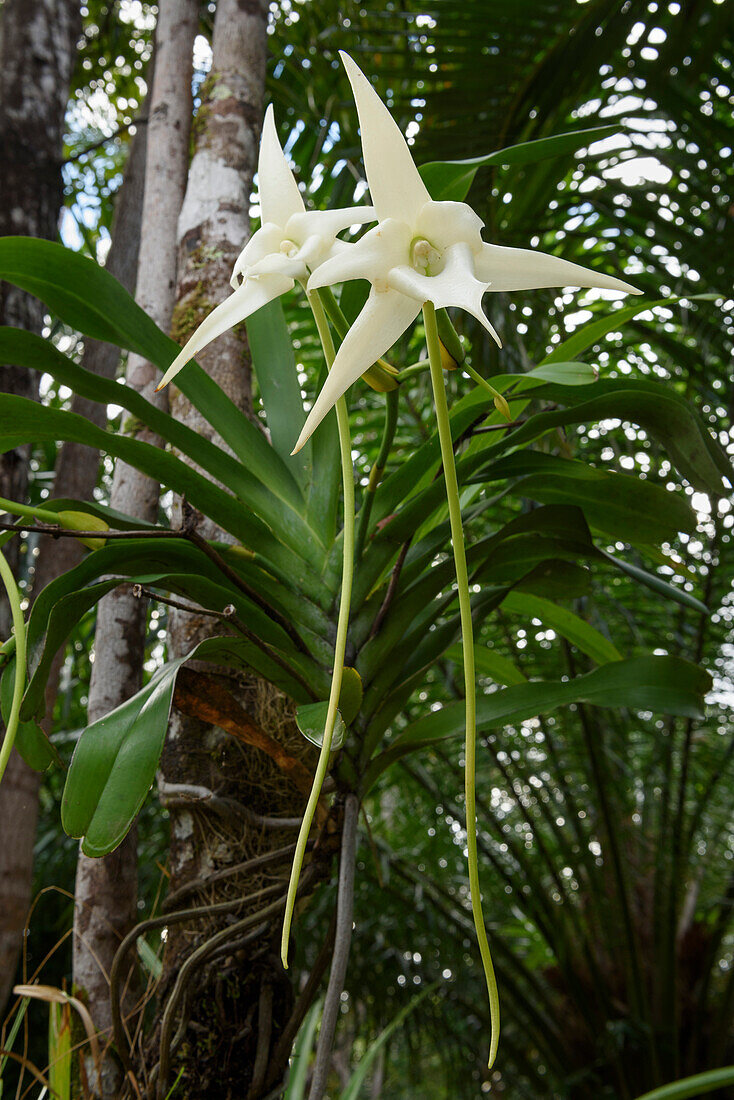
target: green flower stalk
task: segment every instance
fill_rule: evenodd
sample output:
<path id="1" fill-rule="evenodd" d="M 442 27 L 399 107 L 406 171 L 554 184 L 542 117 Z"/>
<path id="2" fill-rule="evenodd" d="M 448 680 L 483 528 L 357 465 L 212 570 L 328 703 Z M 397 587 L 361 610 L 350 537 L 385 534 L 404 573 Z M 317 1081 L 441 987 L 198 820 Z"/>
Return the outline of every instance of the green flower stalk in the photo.
<path id="1" fill-rule="evenodd" d="M 333 736 L 342 684 L 353 577 L 355 533 L 355 499 L 349 421 L 345 398 L 341 397 L 336 403 L 336 410 L 342 472 L 344 509 L 343 560 L 340 601 L 334 656 L 334 665 L 324 732 L 315 775 L 296 845 L 288 890 L 281 941 L 281 957 L 284 968 L 288 967 L 288 951 L 290 931 L 300 875 L 308 838 L 329 763 Z M 335 357 L 335 351 L 325 311 L 318 293 L 309 293 L 308 298 L 316 323 L 328 369 L 332 368 Z"/>
<path id="2" fill-rule="evenodd" d="M 405 139 L 369 81 L 350 57 L 342 52 L 358 111 L 366 176 L 378 223 L 355 244 L 338 250 L 319 264 L 308 279 L 308 291 L 353 279 L 365 279 L 372 285 L 366 304 L 343 340 L 332 367 L 301 432 L 295 450 L 300 449 L 330 409 L 365 371 L 399 339 L 423 307 L 438 428 L 445 477 L 455 561 L 465 662 L 466 696 L 466 800 L 468 863 L 473 915 L 487 984 L 492 1027 L 489 1066 L 495 1061 L 499 1036 L 499 1005 L 496 982 L 484 924 L 479 887 L 475 811 L 475 759 L 476 719 L 472 620 L 458 490 L 443 377 L 441 351 L 435 310 L 451 306 L 471 312 L 501 347 L 501 341 L 484 313 L 481 300 L 486 292 L 571 285 L 606 288 L 638 293 L 630 284 L 544 253 L 489 244 L 481 238 L 482 221 L 466 203 L 432 200 L 414 163 Z M 509 419 L 507 402 L 473 370 L 470 375 L 490 393 L 497 408 Z"/>
<path id="3" fill-rule="evenodd" d="M 21 704 L 25 685 L 26 655 L 26 633 L 20 594 L 11 570 L 4 555 L 0 549 L 0 577 L 5 588 L 10 605 L 15 637 L 15 675 L 11 709 L 8 719 L 5 734 L 0 751 L 0 781 L 1 781 L 8 763 L 19 725 Z"/>
<path id="4" fill-rule="evenodd" d="M 456 472 L 448 408 L 444 384 L 441 354 L 435 311 L 431 303 L 425 302 L 423 311 L 437 424 L 444 474 L 457 583 L 462 639 L 465 691 L 465 795 L 468 867 L 473 918 L 488 990 L 491 1025 L 489 1068 L 493 1065 L 497 1053 L 500 1027 L 500 1008 L 497 984 L 482 911 L 476 833 L 476 683 L 471 605 L 458 483 Z"/>

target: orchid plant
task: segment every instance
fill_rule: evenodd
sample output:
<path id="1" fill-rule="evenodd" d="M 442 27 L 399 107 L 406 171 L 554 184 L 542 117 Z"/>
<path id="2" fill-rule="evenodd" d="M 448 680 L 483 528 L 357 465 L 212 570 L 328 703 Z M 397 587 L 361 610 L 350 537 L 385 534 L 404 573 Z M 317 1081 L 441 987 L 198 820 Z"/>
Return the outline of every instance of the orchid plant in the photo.
<path id="1" fill-rule="evenodd" d="M 403 136 L 364 74 L 344 55 L 359 115 L 365 172 L 373 205 L 308 211 L 277 137 L 272 108 L 265 115 L 259 158 L 260 224 L 234 266 L 231 295 L 206 317 L 183 349 L 157 328 L 107 270 L 56 243 L 22 238 L 0 239 L 0 277 L 42 298 L 49 311 L 79 333 L 141 354 L 161 370 L 162 386 L 173 380 L 211 428 L 211 434 L 193 432 L 129 386 L 90 374 L 51 341 L 15 328 L 0 329 L 2 361 L 42 372 L 102 406 L 121 406 L 168 447 L 100 428 L 67 410 L 0 393 L 0 449 L 63 439 L 85 443 L 134 467 L 185 499 L 221 533 L 221 542 L 165 520 L 153 526 L 94 501 L 43 500 L 43 508 L 2 499 L 0 546 L 24 533 L 80 538 L 88 551 L 80 563 L 36 594 L 26 620 L 19 586 L 0 554 L 0 579 L 11 604 L 15 632 L 0 648 L 0 707 L 7 731 L 0 752 L 0 778 L 12 745 L 39 771 L 63 761 L 39 725 L 50 668 L 73 627 L 116 585 L 133 583 L 164 604 L 178 598 L 225 625 L 185 655 L 161 664 L 136 695 L 83 730 L 74 748 L 62 799 L 62 825 L 89 856 L 106 856 L 124 839 L 155 781 L 179 672 L 191 657 L 261 677 L 293 700 L 298 726 L 320 749 L 289 880 L 270 914 L 283 913 L 282 954 L 285 964 L 301 865 L 327 770 L 338 792 L 316 841 L 329 851 L 343 799 L 356 828 L 356 808 L 397 763 L 448 738 L 464 736 L 466 837 L 471 904 L 489 996 L 490 1065 L 498 1051 L 499 1005 L 480 892 L 475 814 L 476 735 L 577 703 L 697 717 L 710 680 L 698 666 L 667 654 L 624 656 L 583 618 L 563 607 L 573 645 L 591 634 L 593 670 L 561 680 L 502 681 L 502 658 L 492 653 L 493 690 L 476 693 L 474 636 L 501 606 L 526 617 L 539 594 L 562 602 L 587 592 L 594 562 L 703 615 L 707 609 L 684 587 L 610 554 L 607 543 L 630 543 L 641 557 L 696 525 L 683 496 L 643 479 L 554 454 L 553 437 L 562 426 L 618 419 L 640 424 L 692 486 L 715 497 L 734 475 L 722 449 L 675 387 L 647 378 L 596 378 L 595 368 L 576 356 L 651 303 L 629 306 L 578 330 L 531 371 L 486 377 L 470 363 L 445 309 L 467 311 L 499 343 L 483 309 L 483 294 L 567 285 L 636 293 L 627 283 L 544 253 L 485 242 L 480 218 L 463 200 L 477 162 L 444 163 L 417 170 Z M 191 359 L 227 328 L 245 320 L 268 438 Z M 329 371 L 307 415 L 280 295 L 300 287 L 311 308 Z M 364 382 L 385 395 L 385 432 L 369 476 L 356 501 L 346 390 Z M 400 403 L 429 375 L 436 426 L 396 461 Z M 464 699 L 426 707 L 422 701 L 436 662 L 457 661 L 463 652 Z M 422 312 L 427 358 L 403 363 L 397 342 Z M 585 131 L 544 139 L 522 157 L 581 149 L 590 139 Z M 457 366 L 476 383 L 448 406 L 443 371 Z M 127 1043 L 118 995 L 111 996 L 115 1043 L 122 1053 Z M 337 976 L 328 996 L 336 1007 L 343 982 Z M 340 863 L 340 894 L 353 860 Z M 343 526 L 338 523 L 339 477 L 343 489 Z M 282 766 L 281 745 L 273 741 L 272 760 Z M 166 1072 L 160 1072 L 157 1092 L 166 1096 Z M 272 1072 L 286 1072 L 288 1050 Z M 123 972 L 123 946 L 112 972 Z M 351 914 L 341 927 L 348 944 Z M 346 752 L 332 755 L 347 736 Z"/>
<path id="2" fill-rule="evenodd" d="M 501 340 L 482 309 L 484 293 L 568 286 L 640 293 L 628 283 L 539 251 L 493 245 L 482 240 L 483 222 L 466 202 L 432 200 L 400 129 L 362 71 L 348 54 L 341 53 L 358 110 L 366 180 L 374 206 L 308 212 L 277 137 L 272 106 L 265 115 L 258 165 L 261 224 L 240 255 L 232 273 L 233 294 L 205 319 L 167 370 L 158 388 L 165 386 L 210 341 L 299 283 L 309 299 L 329 372 L 292 450 L 297 454 L 333 407 L 337 411 L 344 503 L 342 584 L 331 687 L 317 768 L 294 855 L 282 936 L 282 962 L 287 968 L 289 935 L 301 867 L 318 801 L 329 763 L 342 683 L 354 565 L 354 491 L 348 415 L 344 395 L 351 385 L 370 371 L 417 318 L 422 310 L 449 514 L 461 624 L 465 689 L 465 795 L 468 861 L 472 911 L 489 997 L 491 1029 L 489 1067 L 498 1050 L 500 1015 L 497 985 L 482 910 L 476 836 L 476 694 L 472 613 L 456 466 L 443 373 L 444 361 L 435 310 L 456 306 L 477 318 L 501 348 Z M 336 352 L 321 291 L 356 278 L 371 283 L 367 301 Z M 340 240 L 340 231 L 376 221 L 356 243 Z M 507 408 L 490 383 L 471 372 L 490 391 L 499 409 Z"/>

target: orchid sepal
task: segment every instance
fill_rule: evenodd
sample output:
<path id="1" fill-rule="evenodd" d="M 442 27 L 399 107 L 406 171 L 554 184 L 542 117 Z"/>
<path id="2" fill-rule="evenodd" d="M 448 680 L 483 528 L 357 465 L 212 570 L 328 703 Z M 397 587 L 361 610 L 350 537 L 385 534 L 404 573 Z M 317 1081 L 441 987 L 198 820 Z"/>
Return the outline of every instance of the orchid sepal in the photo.
<path id="1" fill-rule="evenodd" d="M 489 244 L 481 238 L 483 222 L 467 203 L 432 200 L 424 185 L 404 137 L 369 81 L 350 57 L 340 53 L 351 84 L 359 116 L 365 172 L 378 221 L 354 246 L 321 262 L 308 281 L 309 290 L 353 279 L 368 279 L 373 290 L 358 320 L 359 338 L 345 340 L 336 357 L 325 386 L 309 414 L 296 448 L 302 446 L 327 412 L 364 369 L 369 347 L 381 355 L 386 351 L 385 332 L 395 338 L 396 324 L 384 325 L 385 301 L 397 306 L 407 328 L 419 311 L 413 307 L 427 301 L 437 308 L 459 306 L 479 320 L 500 347 L 502 342 L 482 310 L 483 293 L 535 288 L 573 286 L 641 293 L 624 281 L 544 253 Z M 390 294 L 378 309 L 374 294 Z"/>

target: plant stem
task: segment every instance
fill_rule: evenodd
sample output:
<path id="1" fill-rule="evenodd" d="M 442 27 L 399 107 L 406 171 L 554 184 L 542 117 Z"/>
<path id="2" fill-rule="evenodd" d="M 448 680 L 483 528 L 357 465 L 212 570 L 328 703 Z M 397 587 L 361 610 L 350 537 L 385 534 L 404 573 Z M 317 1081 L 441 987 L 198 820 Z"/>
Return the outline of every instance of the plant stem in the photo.
<path id="1" fill-rule="evenodd" d="M 444 472 L 459 601 L 464 667 L 466 724 L 465 737 L 465 799 L 469 879 L 473 918 L 488 991 L 491 1025 L 489 1068 L 493 1065 L 498 1048 L 500 1019 L 499 995 L 482 911 L 477 851 L 475 786 L 476 778 L 476 695 L 473 633 L 467 564 L 461 517 L 461 509 L 447 401 L 443 378 L 440 346 L 434 306 L 427 302 L 422 306 L 428 349 L 438 431 Z"/>
<path id="2" fill-rule="evenodd" d="M 0 497 L 0 512 L 5 512 L 27 518 L 31 519 L 36 518 L 43 521 L 57 525 L 60 524 L 60 518 L 58 514 L 44 508 L 35 506 L 28 506 Z M 99 537 L 99 531 L 94 531 L 95 536 Z"/>
<path id="3" fill-rule="evenodd" d="M 328 766 L 341 689 L 346 646 L 353 576 L 355 532 L 355 503 L 350 431 L 346 401 L 343 396 L 336 404 L 342 471 L 344 506 L 343 559 L 341 590 L 334 655 L 334 665 L 323 738 L 313 783 L 296 844 L 285 909 L 281 943 L 281 957 L 283 965 L 287 970 L 289 937 L 301 869 L 309 834 Z M 326 315 L 319 292 L 307 294 L 319 333 L 328 369 L 332 366 L 335 356 L 334 346 Z"/>
<path id="4" fill-rule="evenodd" d="M 6 590 L 11 609 L 16 644 L 14 685 L 11 708 L 6 727 L 6 732 L 0 751 L 0 782 L 4 774 L 13 746 L 19 723 L 20 710 L 25 682 L 26 658 L 26 635 L 20 595 L 14 577 L 5 557 L 0 550 L 0 576 Z"/>
<path id="5" fill-rule="evenodd" d="M 392 390 L 385 393 L 386 403 L 386 415 L 383 436 L 379 452 L 374 464 L 371 469 L 368 484 L 365 491 L 360 511 L 355 550 L 355 559 L 359 562 L 363 551 L 375 494 L 383 475 L 396 430 L 398 415 L 398 390 Z"/>

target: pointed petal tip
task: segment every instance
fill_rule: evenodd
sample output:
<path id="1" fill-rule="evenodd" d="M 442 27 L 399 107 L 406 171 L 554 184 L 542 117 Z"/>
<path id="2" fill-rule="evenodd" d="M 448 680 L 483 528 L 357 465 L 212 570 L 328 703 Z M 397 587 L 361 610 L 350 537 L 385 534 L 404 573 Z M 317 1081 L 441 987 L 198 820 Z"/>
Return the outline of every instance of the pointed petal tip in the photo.
<path id="1" fill-rule="evenodd" d="M 290 454 L 291 457 L 295 456 L 303 447 L 308 440 L 311 433 L 306 434 L 305 425 L 294 447 Z"/>

